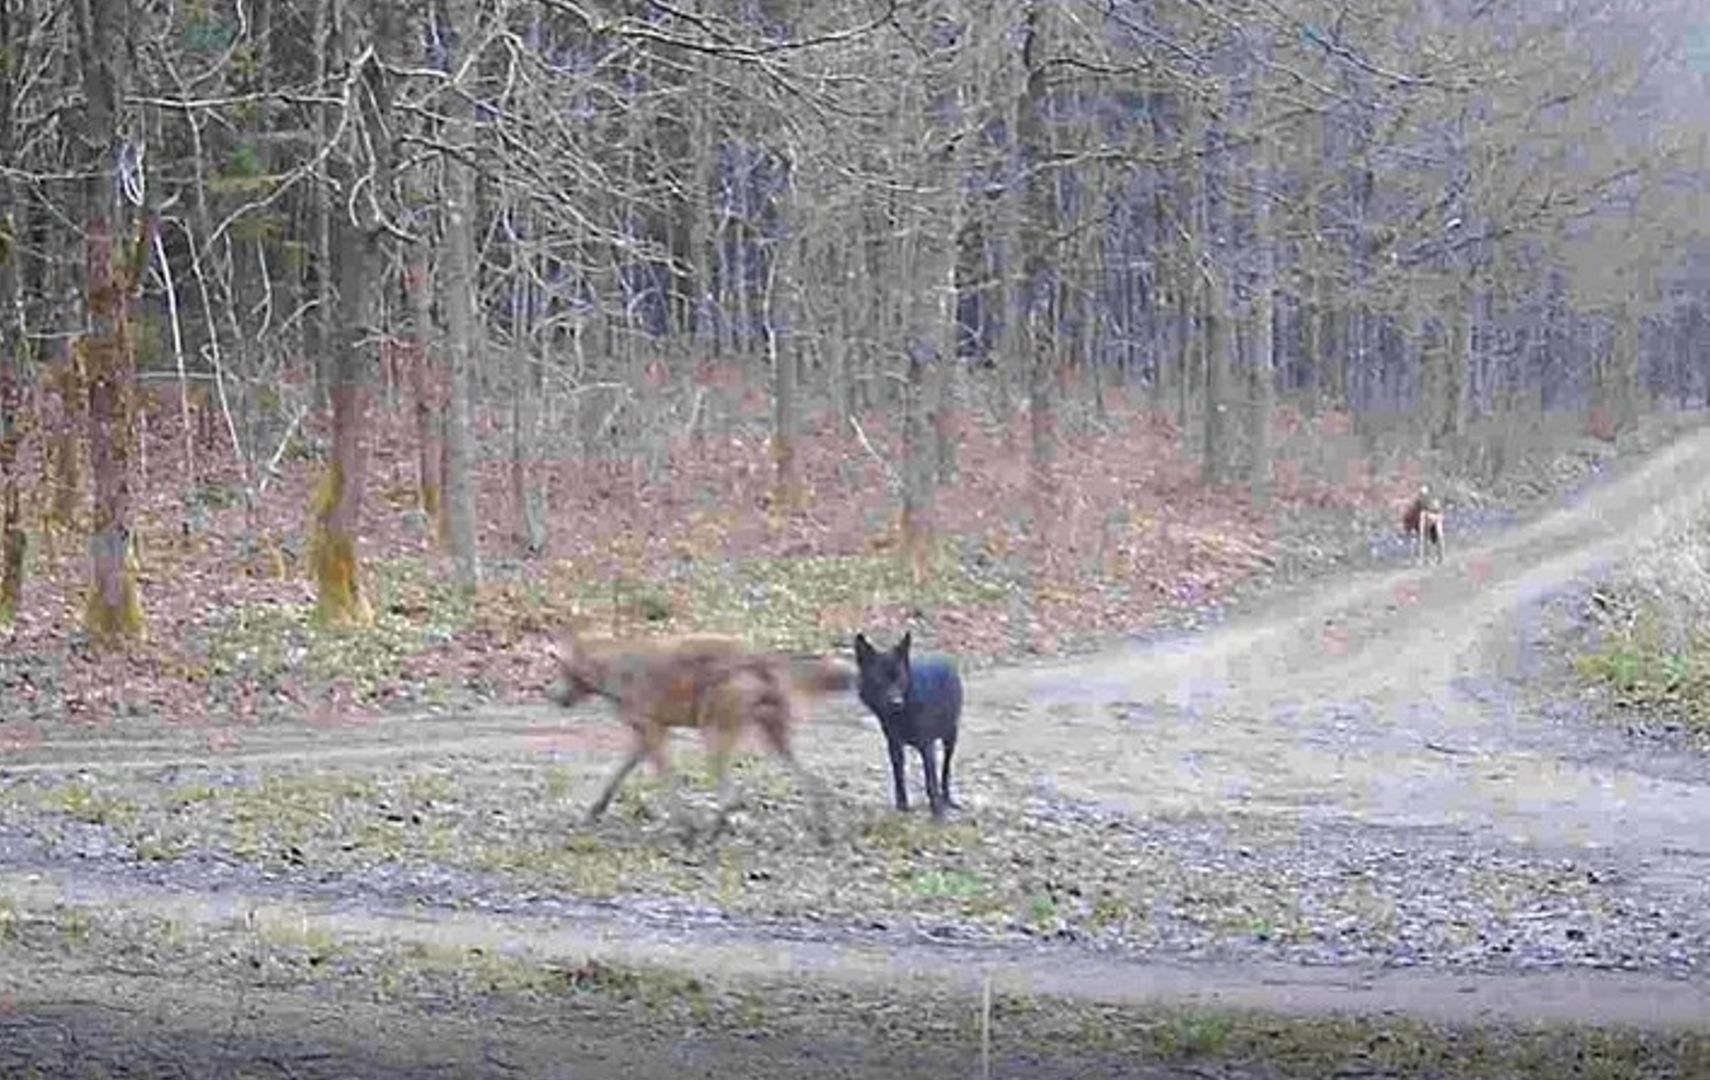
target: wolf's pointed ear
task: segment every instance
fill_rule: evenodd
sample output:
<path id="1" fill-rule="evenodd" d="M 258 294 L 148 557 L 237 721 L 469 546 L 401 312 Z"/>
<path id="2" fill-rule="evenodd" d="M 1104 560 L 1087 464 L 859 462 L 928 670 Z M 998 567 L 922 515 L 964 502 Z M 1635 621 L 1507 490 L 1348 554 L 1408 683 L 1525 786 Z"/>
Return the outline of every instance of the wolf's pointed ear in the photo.
<path id="1" fill-rule="evenodd" d="M 861 632 L 857 632 L 854 639 L 854 650 L 858 660 L 869 659 L 873 656 L 875 651 L 870 643 Z"/>
<path id="2" fill-rule="evenodd" d="M 906 659 L 910 651 L 912 640 L 912 631 L 907 631 L 897 645 L 895 651 L 898 656 Z"/>

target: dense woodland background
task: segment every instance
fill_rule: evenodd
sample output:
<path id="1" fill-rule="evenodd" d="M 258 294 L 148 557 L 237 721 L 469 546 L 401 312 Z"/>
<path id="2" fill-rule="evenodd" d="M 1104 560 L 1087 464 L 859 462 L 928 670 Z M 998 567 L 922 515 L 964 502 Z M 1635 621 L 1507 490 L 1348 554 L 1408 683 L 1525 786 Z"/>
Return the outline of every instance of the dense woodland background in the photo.
<path id="1" fill-rule="evenodd" d="M 1159 602 L 1210 593 L 1260 564 L 1276 507 L 1380 505 L 1425 479 L 1496 477 L 1552 433 L 1617 437 L 1651 411 L 1710 402 L 1706 148 L 1710 11 L 1690 0 L 1060 0 L 782 3 L 263 0 L 175 4 L 0 0 L 0 534 L 0 602 L 16 654 L 128 644 L 129 677 L 94 679 L 82 694 L 166 696 L 165 681 L 242 712 L 322 653 L 306 626 L 393 627 L 376 667 L 392 671 L 457 640 L 505 644 L 591 605 L 643 623 L 723 623 L 795 644 L 827 644 L 874 620 L 937 616 L 943 641 L 1069 609 L 1084 623 L 1131 626 Z M 335 702 L 374 696 L 347 636 L 331 645 Z M 9 668 L 5 688 L 60 709 L 74 697 L 40 669 Z"/>

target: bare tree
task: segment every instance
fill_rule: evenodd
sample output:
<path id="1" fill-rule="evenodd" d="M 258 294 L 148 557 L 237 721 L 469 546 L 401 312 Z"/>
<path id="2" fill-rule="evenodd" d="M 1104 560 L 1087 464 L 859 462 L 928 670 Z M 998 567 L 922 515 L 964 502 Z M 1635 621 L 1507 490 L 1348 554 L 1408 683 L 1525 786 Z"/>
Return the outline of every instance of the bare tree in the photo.
<path id="1" fill-rule="evenodd" d="M 426 211 L 427 195 L 418 192 L 416 201 L 423 210 L 412 218 L 419 234 L 410 248 L 403 272 L 403 287 L 410 317 L 409 336 L 404 345 L 416 431 L 418 504 L 428 526 L 436 536 L 442 537 L 444 518 L 442 509 L 444 489 L 444 382 L 435 352 L 436 334 L 433 323 L 433 282 L 429 224 Z"/>
<path id="2" fill-rule="evenodd" d="M 364 432 L 373 363 L 369 356 L 380 336 L 374 315 L 375 282 L 382 266 L 382 246 L 390 224 L 382 199 L 391 191 L 390 92 L 374 42 L 398 38 L 387 32 L 392 11 L 386 4 L 379 7 L 380 25 L 371 28 L 361 11 L 341 11 L 336 39 L 344 58 L 342 116 L 347 132 L 334 174 L 340 199 L 334 221 L 338 340 L 331 374 L 332 454 L 314 497 L 311 561 L 317 586 L 317 619 L 329 625 L 367 625 L 374 615 L 361 584 L 357 548 L 367 456 Z"/>
<path id="3" fill-rule="evenodd" d="M 1251 389 L 1249 483 L 1256 503 L 1267 504 L 1272 491 L 1273 453 L 1272 429 L 1275 406 L 1275 369 L 1274 356 L 1276 299 L 1275 276 L 1275 239 L 1272 208 L 1274 173 L 1271 164 L 1274 152 L 1274 134 L 1261 118 L 1252 171 L 1253 263 L 1251 276 L 1249 361 Z"/>
<path id="4" fill-rule="evenodd" d="M 90 174 L 85 205 L 85 291 L 89 328 L 77 345 L 86 374 L 89 448 L 93 487 L 93 520 L 89 543 L 92 577 L 84 621 L 92 640 L 110 645 L 142 636 L 144 621 L 133 565 L 133 458 L 136 446 L 134 403 L 135 358 L 131 308 L 147 252 L 146 234 L 132 238 L 128 225 L 131 206 L 142 203 L 144 146 L 124 133 L 119 109 L 128 88 L 127 42 L 132 8 L 119 0 L 91 0 L 77 6 L 87 138 L 97 164 Z"/>
<path id="5" fill-rule="evenodd" d="M 1056 432 L 1052 398 L 1055 354 L 1054 327 L 1049 302 L 1055 287 L 1050 246 L 1056 221 L 1049 133 L 1046 124 L 1048 88 L 1049 5 L 1040 0 L 1029 0 L 1022 18 L 1022 64 L 1024 83 L 1018 108 L 1015 136 L 1025 191 L 1019 233 L 1021 260 L 1020 303 L 1016 312 L 1027 366 L 1032 478 L 1037 513 L 1043 514 L 1051 488 L 1056 452 Z"/>
<path id="6" fill-rule="evenodd" d="M 480 566 L 477 548 L 475 493 L 471 478 L 472 458 L 469 386 L 471 373 L 484 353 L 484 336 L 474 313 L 477 273 L 474 237 L 476 211 L 474 173 L 470 158 L 476 148 L 468 87 L 460 74 L 473 70 L 476 57 L 461 54 L 476 38 L 476 23 L 470 8 L 473 0 L 452 0 L 447 6 L 455 51 L 448 58 L 452 73 L 446 101 L 445 139 L 453 149 L 443 160 L 445 192 L 444 211 L 445 254 L 440 282 L 446 319 L 448 392 L 445 419 L 445 521 L 457 582 L 468 591 L 480 584 Z"/>
<path id="7" fill-rule="evenodd" d="M 796 294 L 801 240 L 795 231 L 799 227 L 797 214 L 786 213 L 770 246 L 767 261 L 767 279 L 761 313 L 762 331 L 772 376 L 773 406 L 774 507 L 781 513 L 794 513 L 802 507 L 804 492 L 797 446 L 800 432 L 799 379 L 801 361 L 794 324 L 798 306 L 786 298 Z M 795 206 L 794 181 L 786 164 L 785 195 L 781 196 L 786 206 Z"/>
<path id="8" fill-rule="evenodd" d="M 0 200 L 5 201 L 0 213 L 0 230 L 4 231 L 4 247 L 0 249 L 0 302 L 6 309 L 0 320 L 0 623 L 10 622 L 17 612 L 22 596 L 25 567 L 26 541 L 21 499 L 22 483 L 19 474 L 19 452 L 24 440 L 25 420 L 23 392 L 26 342 L 17 317 L 22 311 L 17 302 L 20 285 L 16 221 L 10 180 L 0 180 Z M 0 112 L 0 158 L 4 158 L 7 144 L 7 112 Z M 9 89 L 10 81 L 0 72 L 0 83 Z M 0 110 L 7 103 L 0 99 Z"/>
<path id="9" fill-rule="evenodd" d="M 27 537 L 24 521 L 19 457 L 27 430 L 25 387 L 28 346 L 23 319 L 23 239 L 16 182 L 10 177 L 0 178 L 0 624 L 12 621 L 22 601 Z M 0 161 L 16 162 L 19 155 L 19 117 L 22 77 L 35 41 L 24 24 L 32 12 L 16 10 L 12 4 L 0 4 L 0 39 L 9 43 L 14 60 L 0 68 Z"/>

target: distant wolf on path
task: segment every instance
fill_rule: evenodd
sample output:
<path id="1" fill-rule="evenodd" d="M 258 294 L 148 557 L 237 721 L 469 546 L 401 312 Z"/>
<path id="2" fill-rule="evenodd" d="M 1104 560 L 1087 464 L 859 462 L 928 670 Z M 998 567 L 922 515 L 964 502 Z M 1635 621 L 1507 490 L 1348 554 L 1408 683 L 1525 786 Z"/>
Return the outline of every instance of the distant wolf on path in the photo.
<path id="1" fill-rule="evenodd" d="M 1403 511 L 1401 522 L 1404 533 L 1414 538 L 1416 560 L 1420 565 L 1425 562 L 1428 545 L 1435 550 L 1436 562 L 1442 562 L 1444 555 L 1444 513 L 1441 499 L 1431 494 L 1428 486 L 1422 486 L 1418 493 Z"/>
<path id="2" fill-rule="evenodd" d="M 823 785 L 795 758 L 790 745 L 790 730 L 798 721 L 800 698 L 850 689 L 855 679 L 846 666 L 833 661 L 752 651 L 739 638 L 702 635 L 652 641 L 588 640 L 570 631 L 554 649 L 559 674 L 547 697 L 567 707 L 593 695 L 612 701 L 619 717 L 635 736 L 635 746 L 586 812 L 590 824 L 603 814 L 621 784 L 643 759 L 650 759 L 662 777 L 669 774 L 667 747 L 670 728 L 699 728 L 717 784 L 718 806 L 711 830 L 714 835 L 723 828 L 736 801 L 728 776 L 728 761 L 746 729 L 755 728 L 766 747 L 790 769 L 810 799 L 822 835 L 826 827 Z"/>
<path id="3" fill-rule="evenodd" d="M 934 818 L 941 818 L 947 809 L 958 807 L 951 794 L 951 763 L 957 741 L 963 694 L 962 682 L 951 659 L 941 656 L 925 656 L 910 662 L 911 633 L 907 632 L 891 650 L 878 651 L 861 632 L 854 639 L 859 698 L 880 722 L 886 741 L 893 776 L 895 805 L 899 811 L 909 809 L 904 773 L 904 746 L 912 746 L 919 752 L 924 769 L 927 798 Z M 941 772 L 935 760 L 934 743 L 943 743 L 943 759 Z"/>

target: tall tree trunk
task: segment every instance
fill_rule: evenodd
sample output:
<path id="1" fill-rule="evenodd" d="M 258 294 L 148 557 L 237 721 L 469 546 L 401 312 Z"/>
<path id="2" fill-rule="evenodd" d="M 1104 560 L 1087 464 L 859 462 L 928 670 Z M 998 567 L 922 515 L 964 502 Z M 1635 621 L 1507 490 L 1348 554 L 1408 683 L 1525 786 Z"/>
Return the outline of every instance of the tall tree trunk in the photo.
<path id="1" fill-rule="evenodd" d="M 514 255 L 523 271 L 516 274 L 512 282 L 511 431 L 510 468 L 511 497 L 517 517 L 512 536 L 520 554 L 530 559 L 544 552 L 548 538 L 544 492 L 534 475 L 539 455 L 541 402 L 544 384 L 530 344 L 534 339 L 534 276 L 529 265 L 535 257 L 531 247 L 533 228 L 525 223 L 516 230 L 525 240 Z M 512 214 L 523 213 L 513 206 Z"/>
<path id="2" fill-rule="evenodd" d="M 1185 244 L 1169 265 L 1179 280 L 1173 291 L 1173 315 L 1176 328 L 1174 376 L 1176 428 L 1185 444 L 1191 429 L 1193 394 L 1203 343 L 1196 331 L 1196 316 L 1203 307 L 1202 299 L 1204 284 L 1194 267 L 1189 247 Z"/>
<path id="3" fill-rule="evenodd" d="M 22 602 L 26 544 L 22 507 L 22 482 L 17 470 L 25 432 L 24 375 L 27 341 L 23 319 L 21 262 L 24 250 L 16 186 L 11 178 L 0 176 L 0 625 L 12 622 Z M 24 47 L 16 44 L 11 63 L 0 69 L 0 161 L 14 161 L 16 147 L 15 114 L 19 85 L 19 55 Z M 0 3 L 0 40 L 15 42 L 20 39 L 11 3 Z"/>
<path id="4" fill-rule="evenodd" d="M 432 283 L 429 240 L 425 235 L 413 245 L 403 275 L 403 283 L 410 314 L 411 338 L 408 347 L 410 386 L 418 445 L 418 506 L 437 538 L 443 543 L 443 423 L 442 381 L 433 346 L 435 338 L 432 316 Z"/>
<path id="5" fill-rule="evenodd" d="M 937 317 L 941 342 L 931 380 L 932 422 L 934 440 L 935 484 L 945 485 L 953 482 L 958 470 L 958 444 L 960 436 L 962 388 L 960 346 L 961 326 L 959 320 L 955 268 L 961 241 L 964 201 L 954 190 L 957 180 L 953 176 L 947 180 L 952 188 L 946 220 L 946 229 L 951 253 L 945 271 L 946 277 L 937 290 L 939 305 Z"/>
<path id="6" fill-rule="evenodd" d="M 482 354 L 481 329 L 473 313 L 477 274 L 474 240 L 475 185 L 472 167 L 462 155 L 445 156 L 445 259 L 441 281 L 447 336 L 448 395 L 445 422 L 445 525 L 458 584 L 467 591 L 478 587 L 480 576 L 477 542 L 475 494 L 471 478 L 471 430 L 469 380 L 477 358 Z M 452 146 L 471 148 L 475 141 L 466 94 L 454 90 L 448 99 L 446 135 Z M 473 25 L 464 2 L 451 5 L 458 25 L 452 36 L 461 44 L 474 40 Z"/>
<path id="7" fill-rule="evenodd" d="M 1211 278 L 1204 292 L 1203 331 L 1205 378 L 1203 437 L 1203 479 L 1208 486 L 1228 483 L 1231 457 L 1229 403 L 1234 335 L 1228 311 L 1222 267 L 1209 267 Z"/>
<path id="8" fill-rule="evenodd" d="M 763 336 L 772 378 L 774 419 L 772 445 L 775 466 L 774 509 L 783 514 L 795 513 L 802 505 L 803 494 L 798 451 L 800 421 L 798 395 L 800 356 L 790 322 L 795 307 L 783 298 L 784 292 L 795 288 L 800 240 L 795 234 L 800 218 L 794 207 L 793 177 L 785 181 L 785 190 L 779 197 L 791 208 L 783 213 L 767 254 L 767 272 L 763 297 Z"/>
<path id="9" fill-rule="evenodd" d="M 1640 323 L 1634 302 L 1629 298 L 1618 311 L 1613 348 L 1614 416 L 1616 433 L 1627 430 L 1637 419 L 1640 393 Z"/>
<path id="10" fill-rule="evenodd" d="M 1639 295 L 1631 290 L 1618 306 L 1615 317 L 1611 378 L 1612 386 L 1611 415 L 1616 433 L 1627 430 L 1637 422 L 1642 398 Z"/>
<path id="11" fill-rule="evenodd" d="M 995 237 L 995 250 L 991 258 L 993 278 L 992 294 L 997 305 L 996 318 L 998 322 L 990 375 L 993 386 L 991 404 L 1006 454 L 1015 450 L 1014 418 L 1015 414 L 1014 387 L 1021 382 L 1026 362 L 1026 340 L 1022 325 L 1026 300 L 1026 287 L 1020 250 L 1021 220 L 1024 214 L 1025 188 L 1011 185 L 990 203 L 991 231 Z"/>
<path id="12" fill-rule="evenodd" d="M 82 493 L 81 461 L 86 412 L 84 367 L 81 348 L 69 347 L 47 367 L 46 380 L 53 389 L 57 407 L 56 423 L 48 440 L 48 467 L 51 473 L 52 494 L 45 522 L 45 532 L 50 539 L 61 530 L 70 530 L 75 526 Z"/>
<path id="13" fill-rule="evenodd" d="M 376 237 L 342 213 L 337 215 L 338 325 L 343 327 L 331 372 L 332 457 L 315 493 L 311 559 L 318 590 L 317 619 L 325 625 L 368 625 L 373 613 L 361 586 L 356 542 L 359 528 L 367 452 L 363 438 L 368 402 L 369 364 L 365 355 L 372 329 L 370 284 L 376 268 Z"/>
<path id="14" fill-rule="evenodd" d="M 924 146 L 922 155 L 904 166 L 920 200 L 899 207 L 902 240 L 898 256 L 904 267 L 905 296 L 898 305 L 904 378 L 902 389 L 902 500 L 900 523 L 902 552 L 915 582 L 925 580 L 935 547 L 934 488 L 937 472 L 936 444 L 932 434 L 934 391 L 946 339 L 942 305 L 945 289 L 953 296 L 954 236 L 945 234 L 946 170 L 934 147 L 938 134 L 929 115 L 936 102 L 934 91 L 940 85 L 935 72 L 928 71 L 919 98 L 910 97 L 910 127 L 904 141 Z"/>
<path id="15" fill-rule="evenodd" d="M 1031 479 L 1039 535 L 1045 522 L 1043 517 L 1051 495 L 1056 446 L 1056 433 L 1052 394 L 1054 383 L 1055 329 L 1049 303 L 1055 291 L 1047 246 L 1055 231 L 1054 179 L 1046 167 L 1050 152 L 1047 133 L 1046 10 L 1042 0 L 1030 0 L 1023 16 L 1022 60 L 1025 79 L 1017 120 L 1017 140 L 1025 187 L 1025 207 L 1020 226 L 1023 300 L 1018 313 L 1028 370 L 1028 400 L 1030 417 Z"/>
<path id="16" fill-rule="evenodd" d="M 331 370 L 338 347 L 334 292 L 334 204 L 337 198 L 332 192 L 329 155 L 322 155 L 314 165 L 321 197 L 313 199 L 313 249 L 316 261 L 315 308 L 312 324 L 315 328 L 312 373 L 317 400 L 326 392 L 333 378 Z M 315 86 L 329 87 L 333 60 L 339 39 L 336 6 L 339 0 L 314 0 Z M 329 135 L 329 110 L 323 107 L 314 111 L 315 146 L 325 146 Z"/>
<path id="17" fill-rule="evenodd" d="M 0 178 L 0 197 L 5 200 L 0 212 L 0 286 L 0 624 L 11 623 L 21 604 L 25 566 L 26 540 L 21 503 L 22 485 L 18 470 L 25 423 L 23 389 L 26 341 L 21 323 L 19 260 L 21 256 L 11 180 Z M 9 137 L 0 139 L 0 154 L 10 141 Z"/>
<path id="18" fill-rule="evenodd" d="M 962 23 L 955 36 L 963 43 L 956 54 L 934 64 L 925 119 L 930 134 L 929 185 L 934 212 L 926 227 L 939 229 L 940 263 L 926 281 L 938 301 L 933 323 L 938 327 L 937 363 L 930 375 L 936 485 L 953 484 L 959 469 L 959 446 L 966 398 L 962 298 L 975 286 L 972 330 L 977 340 L 965 349 L 970 358 L 979 354 L 992 293 L 986 285 L 986 229 L 981 218 L 984 196 L 964 187 L 973 140 L 960 134 L 975 128 L 983 119 L 984 107 L 979 97 L 999 90 L 989 72 L 994 58 L 1003 54 L 1004 23 L 1000 20 L 982 26 L 966 8 L 955 12 Z"/>
<path id="19" fill-rule="evenodd" d="M 382 338 L 374 310 L 383 261 L 382 241 L 388 234 L 385 222 L 372 218 L 395 210 L 392 201 L 394 166 L 390 131 L 393 123 L 385 50 L 401 48 L 408 39 L 400 6 L 378 5 L 337 10 L 332 39 L 339 55 L 346 57 L 348 77 L 361 88 L 348 135 L 335 158 L 340 194 L 367 188 L 373 197 L 341 204 L 335 219 L 337 289 L 336 324 L 340 332 L 333 358 L 330 393 L 332 409 L 332 457 L 313 497 L 310 557 L 317 586 L 317 620 L 325 625 L 368 625 L 374 616 L 362 587 L 357 547 L 366 469 L 365 429 L 373 364 L 366 351 Z"/>
<path id="20" fill-rule="evenodd" d="M 1452 448 L 1458 445 L 1466 427 L 1466 407 L 1470 366 L 1470 309 L 1473 293 L 1471 281 L 1464 276 L 1458 276 L 1456 285 L 1448 295 L 1449 308 L 1446 318 L 1446 339 L 1443 343 L 1439 411 L 1438 445 Z"/>
<path id="21" fill-rule="evenodd" d="M 853 275 L 842 235 L 835 233 L 841 223 L 833 220 L 824 226 L 836 239 L 815 243 L 808 249 L 814 252 L 813 263 L 817 268 L 811 278 L 812 284 L 804 288 L 802 317 L 807 324 L 821 328 L 822 360 L 825 367 L 825 385 L 836 430 L 850 431 L 850 418 L 855 414 L 856 376 L 851 340 L 858 318 L 854 303 L 859 294 L 851 286 Z"/>
<path id="22" fill-rule="evenodd" d="M 1251 460 L 1249 478 L 1253 499 L 1261 506 L 1267 505 L 1272 492 L 1273 452 L 1272 430 L 1276 396 L 1274 355 L 1275 297 L 1271 266 L 1273 250 L 1267 237 L 1261 238 L 1258 259 L 1260 265 L 1252 305 L 1250 374 L 1252 386 L 1252 404 L 1249 435 Z M 1262 219 L 1261 228 L 1268 232 L 1270 224 Z M 1268 211 L 1261 210 L 1261 218 L 1268 218 Z"/>
<path id="23" fill-rule="evenodd" d="M 132 153 L 118 131 L 118 108 L 125 92 L 129 6 L 118 0 L 93 0 L 77 6 L 87 135 L 97 158 L 87 189 L 85 255 L 88 331 L 78 344 L 87 376 L 89 449 L 93 484 L 93 517 L 89 545 L 92 575 L 84 622 L 92 640 L 109 645 L 141 637 L 145 625 L 132 564 L 132 458 L 135 450 L 134 401 L 135 357 L 131 323 L 131 298 L 146 252 L 146 236 L 115 251 L 115 231 L 123 228 L 122 190 L 142 182 L 140 172 L 124 182 L 115 174 Z"/>
<path id="24" fill-rule="evenodd" d="M 1232 453 L 1230 416 L 1232 357 L 1235 341 L 1228 269 L 1217 260 L 1212 238 L 1220 231 L 1215 226 L 1226 210 L 1213 207 L 1205 173 L 1207 166 L 1203 161 L 1193 167 L 1192 198 L 1194 253 L 1202 279 L 1202 346 L 1205 377 L 1202 437 L 1202 465 L 1204 481 L 1210 486 L 1229 482 Z M 1200 145 L 1205 133 L 1203 127 L 1193 126 L 1195 145 Z"/>
<path id="25" fill-rule="evenodd" d="M 1255 153 L 1253 193 L 1254 271 L 1250 329 L 1252 345 L 1250 358 L 1251 402 L 1249 438 L 1250 450 L 1249 485 L 1255 504 L 1267 506 L 1272 492 L 1272 428 L 1275 399 L 1274 341 L 1275 333 L 1274 231 L 1271 198 L 1274 154 L 1274 135 L 1267 130 L 1261 131 Z"/>
<path id="26" fill-rule="evenodd" d="M 948 459 L 954 442 L 952 368 L 955 361 L 955 272 L 960 214 L 957 165 L 945 132 L 935 124 L 930 112 L 945 102 L 936 92 L 946 84 L 941 69 L 928 75 L 918 122 L 928 145 L 918 167 L 920 202 L 905 209 L 910 222 L 907 261 L 909 289 L 904 308 L 903 352 L 905 356 L 903 546 L 916 581 L 925 579 L 935 545 L 934 495 L 936 485 L 952 466 Z M 959 110 L 949 109 L 954 121 Z"/>

